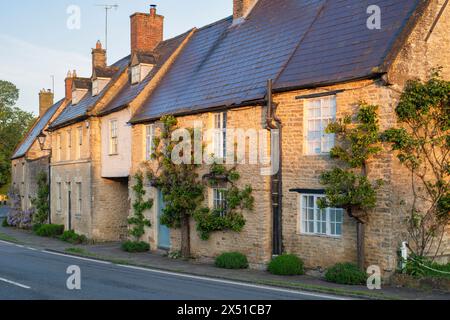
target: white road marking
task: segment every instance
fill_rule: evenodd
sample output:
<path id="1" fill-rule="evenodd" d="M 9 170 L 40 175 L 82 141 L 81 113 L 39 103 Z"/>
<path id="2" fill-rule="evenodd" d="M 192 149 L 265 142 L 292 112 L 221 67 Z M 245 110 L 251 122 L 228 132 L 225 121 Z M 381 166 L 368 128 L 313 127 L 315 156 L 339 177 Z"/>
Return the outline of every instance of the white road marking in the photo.
<path id="1" fill-rule="evenodd" d="M 320 298 L 336 300 L 350 300 L 350 298 L 338 297 L 324 294 L 320 294 L 312 293 L 301 291 L 286 289 L 269 286 L 253 284 L 220 279 L 211 278 L 199 276 L 178 273 L 160 270 L 144 268 L 140 267 L 125 265 L 118 265 L 118 266 L 131 269 L 156 273 L 181 277 L 212 282 L 241 286 L 252 288 L 261 289 L 280 292 L 300 295 L 309 296 Z"/>
<path id="2" fill-rule="evenodd" d="M 0 240 L 0 243 L 10 245 L 16 245 L 13 243 L 9 242 Z"/>
<path id="3" fill-rule="evenodd" d="M 2 278 L 0 278 L 0 281 L 10 284 L 26 289 L 31 289 L 31 287 L 25 285 L 12 281 Z"/>
<path id="4" fill-rule="evenodd" d="M 40 251 L 49 254 L 66 257 L 76 259 L 92 262 L 109 265 L 113 263 L 105 261 L 104 261 L 92 259 L 76 256 L 53 252 L 51 251 L 44 250 Z"/>
<path id="5" fill-rule="evenodd" d="M 30 247 L 26 247 L 26 249 L 33 251 L 39 251 L 37 249 Z"/>

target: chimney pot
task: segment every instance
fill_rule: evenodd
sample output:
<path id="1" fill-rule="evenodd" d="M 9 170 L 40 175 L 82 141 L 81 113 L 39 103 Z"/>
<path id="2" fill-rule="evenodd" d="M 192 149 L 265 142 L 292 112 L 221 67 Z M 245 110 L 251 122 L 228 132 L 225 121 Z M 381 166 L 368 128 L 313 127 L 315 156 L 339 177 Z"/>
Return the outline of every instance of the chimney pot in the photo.
<path id="1" fill-rule="evenodd" d="M 92 71 L 94 71 L 94 69 L 98 67 L 102 67 L 103 68 L 107 66 L 107 61 L 106 50 L 103 49 L 100 41 L 97 41 L 95 49 L 92 49 Z"/>

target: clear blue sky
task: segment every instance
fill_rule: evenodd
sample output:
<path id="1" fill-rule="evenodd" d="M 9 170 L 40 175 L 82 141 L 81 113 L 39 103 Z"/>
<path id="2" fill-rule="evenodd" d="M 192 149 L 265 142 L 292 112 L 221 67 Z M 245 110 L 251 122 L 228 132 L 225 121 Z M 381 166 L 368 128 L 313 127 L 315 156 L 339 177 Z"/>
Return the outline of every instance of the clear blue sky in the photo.
<path id="1" fill-rule="evenodd" d="M 76 69 L 79 76 L 90 77 L 91 50 L 97 40 L 104 41 L 104 10 L 96 4 L 118 4 L 120 8 L 111 11 L 109 17 L 108 62 L 112 63 L 130 53 L 130 45 L 129 16 L 135 12 L 148 12 L 150 4 L 158 4 L 158 13 L 165 16 L 165 39 L 170 38 L 184 32 L 193 27 L 199 27 L 231 15 L 232 11 L 232 0 L 72 0 L 16 0 L 16 1 L 0 1 L 0 79 L 13 82 L 20 90 L 20 98 L 16 106 L 38 114 L 38 93 L 41 88 L 52 88 L 51 74 L 55 76 L 55 99 L 62 98 L 64 90 L 63 81 L 68 70 Z M 67 10 L 71 5 L 77 5 L 81 10 L 80 29 L 69 29 L 66 24 L 69 17 Z"/>

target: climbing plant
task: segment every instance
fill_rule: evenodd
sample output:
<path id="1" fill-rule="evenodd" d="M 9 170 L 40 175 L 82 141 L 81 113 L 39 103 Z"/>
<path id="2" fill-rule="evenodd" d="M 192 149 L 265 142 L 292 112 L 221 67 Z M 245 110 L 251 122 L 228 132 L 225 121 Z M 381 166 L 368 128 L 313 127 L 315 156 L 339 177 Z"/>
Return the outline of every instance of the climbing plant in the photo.
<path id="1" fill-rule="evenodd" d="M 193 217 L 197 224 L 197 229 L 202 239 L 208 239 L 210 232 L 221 230 L 228 230 L 241 231 L 245 224 L 245 220 L 240 209 L 252 209 L 253 205 L 252 189 L 247 185 L 242 191 L 235 185 L 240 176 L 235 169 L 226 170 L 224 166 L 213 163 L 210 167 L 209 173 L 202 178 L 199 175 L 200 165 L 194 163 L 194 149 L 191 144 L 194 136 L 193 130 L 188 130 L 189 134 L 180 140 L 172 139 L 178 127 L 177 119 L 172 116 L 166 116 L 161 119 L 162 125 L 160 136 L 154 139 L 155 148 L 152 157 L 157 166 L 148 168 L 148 178 L 162 193 L 165 206 L 159 222 L 171 228 L 180 228 L 181 234 L 181 256 L 190 257 L 190 219 Z M 221 214 L 216 210 L 212 210 L 203 206 L 205 186 L 214 186 L 220 183 L 225 184 L 225 196 L 227 203 L 226 211 Z M 172 157 L 181 157 L 186 160 L 181 163 Z"/>
<path id="2" fill-rule="evenodd" d="M 210 168 L 210 173 L 205 176 L 206 180 L 210 187 L 215 187 L 219 185 L 224 185 L 223 191 L 226 207 L 218 209 L 212 209 L 208 207 L 204 207 L 200 208 L 195 212 L 194 217 L 200 237 L 204 240 L 208 240 L 211 232 L 218 231 L 231 230 L 237 232 L 241 232 L 246 222 L 241 210 L 253 210 L 254 204 L 254 198 L 252 195 L 252 186 L 246 185 L 241 191 L 236 184 L 240 177 L 239 173 L 233 168 L 228 170 L 222 165 L 213 162 Z"/>
<path id="3" fill-rule="evenodd" d="M 357 248 L 358 264 L 361 270 L 364 266 L 364 225 L 368 220 L 370 210 L 376 206 L 376 199 L 377 189 L 382 185 L 382 180 L 371 181 L 368 177 L 368 161 L 375 155 L 381 152 L 379 127 L 377 113 L 378 107 L 360 101 L 358 111 L 354 119 L 349 115 L 330 124 L 327 128 L 327 133 L 336 135 L 336 145 L 331 151 L 331 157 L 341 161 L 342 166 L 323 173 L 320 178 L 321 184 L 325 186 L 325 197 L 319 200 L 320 208 L 335 207 L 345 209 L 348 215 L 357 221 Z"/>
<path id="4" fill-rule="evenodd" d="M 190 257 L 190 219 L 203 199 L 204 186 L 199 179 L 198 173 L 195 171 L 199 166 L 193 163 L 193 152 L 190 147 L 190 141 L 186 141 L 192 138 L 194 132 L 190 132 L 190 137 L 186 137 L 180 141 L 172 141 L 172 135 L 177 128 L 178 123 L 176 118 L 169 115 L 161 118 L 162 128 L 159 136 L 154 139 L 154 150 L 152 154 L 152 159 L 156 165 L 154 168 L 149 167 L 147 174 L 148 178 L 162 193 L 165 206 L 159 222 L 171 228 L 180 228 L 181 234 L 181 255 L 184 257 Z M 181 156 L 172 152 L 177 145 L 183 147 L 183 144 L 190 149 L 186 153 L 180 155 L 190 160 L 180 163 L 171 157 L 176 156 Z"/>
<path id="5" fill-rule="evenodd" d="M 42 171 L 37 174 L 37 193 L 36 197 L 32 199 L 32 204 L 35 209 L 35 213 L 33 217 L 33 224 L 37 225 L 42 224 L 48 221 L 49 213 L 49 186 L 47 180 L 47 174 Z"/>
<path id="6" fill-rule="evenodd" d="M 445 230 L 450 220 L 450 82 L 442 80 L 440 76 L 440 69 L 434 69 L 427 81 L 412 80 L 408 82 L 401 96 L 400 101 L 395 111 L 399 121 L 398 127 L 387 130 L 383 134 L 383 140 L 389 143 L 403 166 L 407 168 L 410 173 L 410 180 L 413 197 L 411 204 L 405 207 L 408 213 L 408 231 L 411 241 L 410 248 L 415 251 L 416 255 L 421 257 L 431 254 L 437 255 L 440 249 Z"/>
<path id="7" fill-rule="evenodd" d="M 135 181 L 135 184 L 132 188 L 134 193 L 135 199 L 133 203 L 133 216 L 128 219 L 128 223 L 133 227 L 129 231 L 130 235 L 134 236 L 136 241 L 140 241 L 141 237 L 145 234 L 145 227 L 150 227 L 151 225 L 150 221 L 144 217 L 144 211 L 151 209 L 153 205 L 153 200 L 149 200 L 145 201 L 144 198 L 146 192 L 144 188 L 144 177 L 142 172 L 138 172 L 134 177 Z"/>

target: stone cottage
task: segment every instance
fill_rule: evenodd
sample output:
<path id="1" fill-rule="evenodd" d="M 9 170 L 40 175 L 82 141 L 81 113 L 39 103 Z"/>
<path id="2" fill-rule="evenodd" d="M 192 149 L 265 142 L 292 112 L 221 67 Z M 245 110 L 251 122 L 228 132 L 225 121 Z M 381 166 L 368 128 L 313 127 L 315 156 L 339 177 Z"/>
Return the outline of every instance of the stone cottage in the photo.
<path id="1" fill-rule="evenodd" d="M 65 101 L 61 100 L 54 104 L 54 94 L 49 90 L 43 89 L 39 94 L 39 116 L 27 134 L 17 147 L 12 156 L 12 181 L 11 185 L 13 192 L 17 193 L 21 200 L 21 208 L 23 212 L 32 208 L 32 199 L 36 197 L 37 191 L 37 183 L 36 178 L 41 171 L 49 175 L 49 155 L 48 150 L 51 146 L 50 139 L 46 141 L 42 148 L 38 141 L 38 137 L 41 132 L 47 129 L 48 125 L 62 112 L 66 105 Z"/>
<path id="2" fill-rule="evenodd" d="M 211 258 L 225 251 L 240 251 L 247 255 L 254 266 L 263 266 L 275 255 L 285 252 L 297 254 L 304 259 L 307 266 L 324 268 L 338 262 L 356 262 L 356 222 L 341 209 L 329 208 L 319 215 L 317 201 L 325 193 L 319 182 L 319 175 L 337 163 L 328 156 L 334 144 L 334 136 L 325 134 L 325 124 L 348 113 L 356 113 L 359 100 L 380 106 L 379 113 L 381 130 L 396 125 L 394 110 L 406 81 L 417 77 L 425 79 L 431 67 L 442 66 L 444 78 L 450 79 L 450 59 L 449 40 L 450 9 L 445 1 L 436 0 L 426 1 L 318 1 L 268 0 L 250 1 L 234 0 L 234 15 L 197 30 L 183 51 L 148 99 L 140 107 L 130 120 L 133 125 L 132 146 L 132 173 L 143 170 L 154 130 L 162 115 L 174 114 L 182 127 L 193 127 L 195 122 L 201 122 L 204 128 L 258 130 L 281 129 L 280 170 L 272 177 L 261 175 L 262 165 L 239 164 L 237 168 L 241 175 L 241 185 L 251 184 L 256 201 L 254 212 L 245 212 L 246 226 L 242 232 L 215 232 L 208 241 L 201 241 L 195 229 L 195 222 L 191 223 L 191 249 L 194 256 Z M 379 193 L 378 205 L 373 211 L 365 232 L 365 259 L 367 265 L 379 265 L 385 274 L 394 271 L 398 262 L 397 249 L 407 236 L 400 204 L 401 199 L 408 200 L 407 177 L 393 154 L 386 151 L 370 165 L 369 178 L 381 178 L 386 182 Z M 180 250 L 180 230 L 166 230 L 158 224 L 162 206 L 158 205 L 147 216 L 154 222 L 146 237 L 154 249 L 168 247 L 172 250 Z M 213 142 L 213 148 L 220 157 L 239 140 L 220 138 Z M 221 205 L 220 189 L 207 191 L 205 203 L 213 206 Z M 381 28 L 371 25 L 370 6 L 380 9 Z M 450 246 L 447 239 L 442 254 L 450 254 Z M 158 200 L 157 190 L 149 190 L 150 197 Z M 250 145 L 256 141 L 243 137 Z M 273 85 L 267 86 L 268 79 L 273 79 Z"/>

